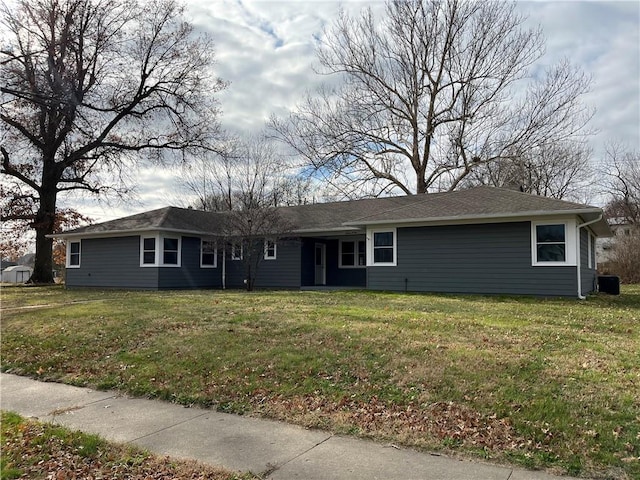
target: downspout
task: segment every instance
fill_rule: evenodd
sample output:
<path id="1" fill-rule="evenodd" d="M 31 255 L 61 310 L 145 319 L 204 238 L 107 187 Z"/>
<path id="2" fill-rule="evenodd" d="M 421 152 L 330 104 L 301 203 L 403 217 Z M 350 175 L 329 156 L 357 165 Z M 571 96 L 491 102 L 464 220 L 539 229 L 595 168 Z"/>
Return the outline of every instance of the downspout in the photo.
<path id="1" fill-rule="evenodd" d="M 577 225 L 577 241 L 576 239 L 577 246 L 576 250 L 577 262 L 577 287 L 578 299 L 585 300 L 587 297 L 582 294 L 581 275 L 581 257 L 580 246 L 581 242 L 580 229 L 602 220 L 604 214 L 600 213 L 598 217 L 594 220 Z M 588 252 L 589 256 L 592 252 Z"/>
<path id="2" fill-rule="evenodd" d="M 223 247 L 222 268 L 222 289 L 225 290 L 226 288 L 226 243 Z"/>

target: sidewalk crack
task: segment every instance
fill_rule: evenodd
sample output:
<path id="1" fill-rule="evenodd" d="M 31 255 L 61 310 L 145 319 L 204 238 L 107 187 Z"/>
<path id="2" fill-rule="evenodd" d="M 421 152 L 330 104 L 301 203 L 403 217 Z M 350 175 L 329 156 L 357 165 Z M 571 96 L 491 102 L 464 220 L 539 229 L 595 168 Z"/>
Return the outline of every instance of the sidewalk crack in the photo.
<path id="1" fill-rule="evenodd" d="M 157 434 L 167 430 L 176 426 L 184 424 L 201 417 L 206 415 L 210 412 L 204 412 L 195 416 L 173 424 L 167 426 L 150 433 L 140 436 L 125 443 L 129 444 L 140 440 Z"/>
<path id="2" fill-rule="evenodd" d="M 326 438 L 305 450 L 301 452 L 297 455 L 289 459 L 280 465 L 268 463 L 265 471 L 257 475 L 261 480 L 267 480 L 269 476 L 283 467 L 304 455 L 314 449 L 331 439 L 335 435 L 331 434 Z"/>

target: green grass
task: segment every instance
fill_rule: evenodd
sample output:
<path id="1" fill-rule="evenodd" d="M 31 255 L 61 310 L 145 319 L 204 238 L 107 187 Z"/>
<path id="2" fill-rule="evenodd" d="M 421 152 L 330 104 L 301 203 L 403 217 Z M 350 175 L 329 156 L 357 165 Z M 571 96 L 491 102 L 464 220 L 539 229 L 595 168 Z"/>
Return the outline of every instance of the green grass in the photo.
<path id="1" fill-rule="evenodd" d="M 236 413 L 258 415 L 422 448 L 503 461 L 575 475 L 593 475 L 609 478 L 640 478 L 640 286 L 624 286 L 620 296 L 595 295 L 586 300 L 397 294 L 366 292 L 237 292 L 233 291 L 143 292 L 65 290 L 61 288 L 14 288 L 2 290 L 2 370 L 43 379 L 123 391 L 136 395 L 205 406 Z"/>

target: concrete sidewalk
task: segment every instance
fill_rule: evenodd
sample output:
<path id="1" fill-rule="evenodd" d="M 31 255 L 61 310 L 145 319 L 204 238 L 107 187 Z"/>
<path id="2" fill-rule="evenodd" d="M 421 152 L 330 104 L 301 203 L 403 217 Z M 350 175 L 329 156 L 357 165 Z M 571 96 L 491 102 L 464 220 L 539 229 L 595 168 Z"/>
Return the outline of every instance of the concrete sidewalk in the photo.
<path id="1" fill-rule="evenodd" d="M 0 377 L 0 408 L 86 432 L 97 434 L 108 440 L 134 444 L 159 454 L 192 459 L 238 471 L 249 471 L 266 479 L 335 479 L 354 480 L 365 479 L 412 480 L 550 480 L 559 478 L 542 473 L 455 459 L 332 434 L 315 430 L 309 430 L 283 423 L 226 414 L 199 408 L 188 408 L 160 401 L 127 398 L 112 392 L 103 392 L 53 383 L 46 383 L 4 373 Z"/>

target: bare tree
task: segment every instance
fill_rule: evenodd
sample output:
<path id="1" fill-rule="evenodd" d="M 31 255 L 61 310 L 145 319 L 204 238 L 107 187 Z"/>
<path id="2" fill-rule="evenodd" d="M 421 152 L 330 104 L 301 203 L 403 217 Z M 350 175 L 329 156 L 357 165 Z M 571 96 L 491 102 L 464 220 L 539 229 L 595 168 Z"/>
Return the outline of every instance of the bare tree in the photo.
<path id="1" fill-rule="evenodd" d="M 528 193 L 561 199 L 568 199 L 576 201 L 583 199 L 593 179 L 593 174 L 590 162 L 591 150 L 583 143 L 559 143 L 558 144 L 544 145 L 522 153 L 520 157 L 505 157 L 492 162 L 486 163 L 473 170 L 467 178 L 461 183 L 465 186 L 486 185 L 522 191 Z"/>
<path id="2" fill-rule="evenodd" d="M 605 213 L 616 234 L 613 245 L 610 269 L 620 276 L 623 282 L 634 283 L 640 282 L 640 152 L 630 150 L 620 143 L 614 143 L 607 144 L 605 151 L 605 158 L 602 167 L 602 175 L 604 187 L 609 200 L 605 208 Z"/>
<path id="3" fill-rule="evenodd" d="M 308 183 L 289 173 L 291 167 L 282 161 L 272 142 L 262 137 L 255 137 L 243 141 L 238 139 L 228 144 L 226 150 L 218 155 L 209 157 L 200 163 L 188 166 L 183 179 L 186 190 L 197 197 L 195 207 L 205 210 L 225 212 L 224 236 L 229 248 L 241 248 L 247 290 L 253 290 L 260 264 L 264 257 L 267 246 L 286 236 L 291 229 L 289 221 L 281 215 L 277 207 L 294 204 L 296 199 L 304 200 Z"/>
<path id="4" fill-rule="evenodd" d="M 533 70 L 544 51 L 544 40 L 540 30 L 524 29 L 524 17 L 515 12 L 515 4 L 501 1 L 481 2 L 469 0 L 390 0 L 386 6 L 386 16 L 379 21 L 369 8 L 357 19 L 342 11 L 332 28 L 328 30 L 318 52 L 322 72 L 340 84 L 334 88 L 327 85 L 309 97 L 286 119 L 271 118 L 273 132 L 315 168 L 318 175 L 350 194 L 376 194 L 393 191 L 409 194 L 437 190 L 453 190 L 472 172 L 481 166 L 514 156 L 520 157 L 534 150 L 584 134 L 590 114 L 579 101 L 588 90 L 590 79 L 567 61 L 545 69 Z"/>
<path id="5" fill-rule="evenodd" d="M 36 233 L 36 260 L 32 281 L 52 282 L 52 240 L 46 236 L 55 232 L 59 195 L 71 192 L 83 192 L 103 196 L 110 193 L 125 195 L 131 191 L 126 181 L 127 173 L 143 160 L 157 161 L 183 158 L 185 152 L 208 148 L 215 140 L 218 129 L 218 107 L 212 95 L 224 87 L 224 83 L 211 75 L 212 47 L 209 38 L 195 35 L 193 27 L 183 19 L 183 8 L 173 0 L 155 0 L 139 3 L 135 0 L 20 0 L 0 6 L 1 24 L 7 35 L 0 53 L 0 141 L 2 184 L 2 221 L 26 221 Z"/>
<path id="6" fill-rule="evenodd" d="M 626 149 L 621 143 L 611 143 L 606 146 L 604 163 L 601 167 L 605 192 L 609 197 L 609 201 L 605 210 L 609 218 L 616 218 L 633 225 L 640 226 L 640 151 L 633 151 Z"/>

